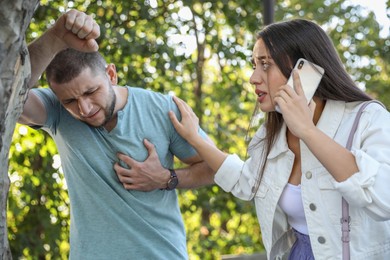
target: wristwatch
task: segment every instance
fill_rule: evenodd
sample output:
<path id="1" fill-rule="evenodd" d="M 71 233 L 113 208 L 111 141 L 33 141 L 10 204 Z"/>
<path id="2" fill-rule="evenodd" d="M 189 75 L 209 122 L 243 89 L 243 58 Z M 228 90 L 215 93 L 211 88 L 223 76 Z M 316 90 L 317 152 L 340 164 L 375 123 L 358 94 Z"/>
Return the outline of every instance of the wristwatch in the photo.
<path id="1" fill-rule="evenodd" d="M 173 169 L 169 169 L 170 173 L 170 179 L 168 181 L 166 190 L 171 190 L 175 189 L 179 182 L 175 171 Z"/>

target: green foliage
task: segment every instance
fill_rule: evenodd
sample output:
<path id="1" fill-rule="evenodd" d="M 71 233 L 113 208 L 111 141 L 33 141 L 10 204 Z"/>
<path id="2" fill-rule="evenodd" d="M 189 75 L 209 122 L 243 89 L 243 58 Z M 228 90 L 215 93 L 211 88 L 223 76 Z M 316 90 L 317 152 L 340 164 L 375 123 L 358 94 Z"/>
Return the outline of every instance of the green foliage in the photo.
<path id="1" fill-rule="evenodd" d="M 60 14 L 69 8 L 76 8 L 93 15 L 101 26 L 102 34 L 99 40 L 100 50 L 108 61 L 115 64 L 119 73 L 119 85 L 132 85 L 167 93 L 171 91 L 188 102 L 200 118 L 202 127 L 222 150 L 246 157 L 245 137 L 255 103 L 253 88 L 249 83 L 251 68 L 249 61 L 256 31 L 262 28 L 262 2 L 241 0 L 231 1 L 172 0 L 148 1 L 92 1 L 86 0 L 64 1 L 42 0 L 30 25 L 27 40 L 32 41 L 51 25 Z M 8 210 L 9 236 L 14 258 L 37 259 L 65 259 L 68 253 L 69 209 L 66 187 L 60 168 L 54 163 L 58 156 L 52 139 L 41 132 L 17 126 L 10 155 L 10 174 L 12 181 Z M 379 38 L 379 27 L 372 14 L 364 16 L 360 8 L 346 6 L 343 1 L 332 0 L 324 1 L 290 1 L 276 1 L 275 21 L 297 17 L 314 19 L 326 29 L 334 42 L 343 61 L 354 79 L 373 96 L 390 105 L 389 81 L 390 39 Z M 224 254 L 254 253 L 263 250 L 260 231 L 252 202 L 239 201 L 215 185 L 195 190 L 179 192 L 181 208 L 187 231 L 188 248 L 191 259 L 217 259 Z M 43 78 L 39 84 L 46 86 Z"/>
<path id="2" fill-rule="evenodd" d="M 67 254 L 69 250 L 68 238 L 69 228 L 69 202 L 65 184 L 62 173 L 60 171 L 60 160 L 53 140 L 45 134 L 28 128 L 24 126 L 17 125 L 13 138 L 13 144 L 10 150 L 10 154 L 9 173 L 12 184 L 10 188 L 8 210 L 8 216 L 9 238 L 11 249 L 15 259 L 24 257 L 26 259 L 67 259 Z"/>
<path id="3" fill-rule="evenodd" d="M 180 203 L 187 230 L 187 243 L 190 256 L 190 259 L 218 259 L 224 254 L 230 254 L 253 253 L 264 250 L 260 243 L 261 239 L 260 228 L 253 212 L 254 207 L 251 202 L 244 202 L 236 200 L 229 194 L 223 191 L 216 186 L 202 188 L 198 190 L 184 191 L 180 191 Z"/>

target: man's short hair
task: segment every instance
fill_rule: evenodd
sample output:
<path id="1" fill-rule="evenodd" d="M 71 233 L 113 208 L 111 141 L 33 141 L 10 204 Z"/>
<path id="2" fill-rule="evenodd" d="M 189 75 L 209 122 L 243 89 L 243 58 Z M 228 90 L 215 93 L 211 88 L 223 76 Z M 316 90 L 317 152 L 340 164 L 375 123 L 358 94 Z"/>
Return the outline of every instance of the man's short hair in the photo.
<path id="1" fill-rule="evenodd" d="M 98 52 L 82 52 L 69 48 L 58 53 L 46 69 L 46 77 L 49 84 L 52 82 L 59 84 L 67 83 L 77 77 L 84 69 L 89 68 L 96 74 L 100 73 L 104 73 L 107 65 L 105 60 L 102 55 Z"/>

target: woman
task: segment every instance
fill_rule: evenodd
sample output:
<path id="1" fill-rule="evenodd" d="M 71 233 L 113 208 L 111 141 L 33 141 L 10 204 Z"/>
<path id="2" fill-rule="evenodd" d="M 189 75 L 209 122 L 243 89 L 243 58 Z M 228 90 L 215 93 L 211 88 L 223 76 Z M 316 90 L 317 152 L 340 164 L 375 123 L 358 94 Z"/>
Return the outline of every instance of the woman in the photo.
<path id="1" fill-rule="evenodd" d="M 235 155 L 228 155 L 206 142 L 197 134 L 198 120 L 190 108 L 180 99 L 174 98 L 183 115 L 180 123 L 172 112 L 170 118 L 177 131 L 192 145 L 215 172 L 215 182 L 225 190 L 244 200 L 254 199 L 265 248 L 269 259 L 279 258 L 289 252 L 289 259 L 341 259 L 342 252 L 341 229 L 341 201 L 343 196 L 349 204 L 351 220 L 350 227 L 350 240 L 351 259 L 390 259 L 390 157 L 390 115 L 383 107 L 374 103 L 365 108 L 355 135 L 351 151 L 346 149 L 345 145 L 358 109 L 363 101 L 372 99 L 357 87 L 345 70 L 330 39 L 318 25 L 306 20 L 298 19 L 270 25 L 259 33 L 253 51 L 253 73 L 249 81 L 254 85 L 259 108 L 266 113 L 266 120 L 256 133 L 248 148 L 249 159 L 244 162 Z M 324 68 L 325 73 L 309 106 L 303 91 L 298 73 L 293 73 L 293 88 L 285 84 L 298 58 L 304 58 Z M 275 105 L 279 106 L 281 113 L 275 112 Z"/>

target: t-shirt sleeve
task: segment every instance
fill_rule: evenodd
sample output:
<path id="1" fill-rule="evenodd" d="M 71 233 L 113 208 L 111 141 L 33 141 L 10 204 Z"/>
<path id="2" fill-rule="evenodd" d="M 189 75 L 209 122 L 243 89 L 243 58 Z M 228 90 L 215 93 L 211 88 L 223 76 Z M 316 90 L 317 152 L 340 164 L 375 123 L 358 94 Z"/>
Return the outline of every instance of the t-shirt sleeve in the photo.
<path id="1" fill-rule="evenodd" d="M 41 128 L 45 129 L 45 128 L 50 130 L 51 132 L 55 133 L 60 117 L 61 105 L 52 90 L 48 88 L 37 88 L 30 90 L 31 91 L 39 98 L 45 107 L 46 111 L 47 117 L 46 121 L 43 126 L 32 126 L 32 128 L 37 129 Z"/>

